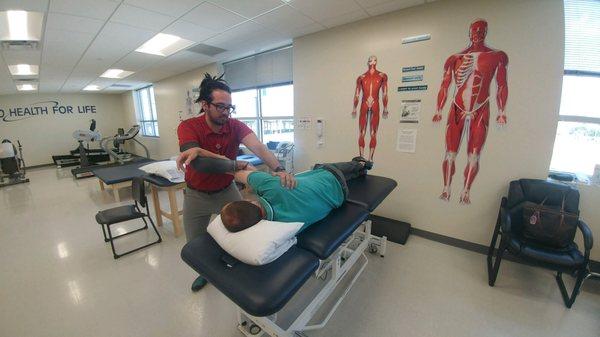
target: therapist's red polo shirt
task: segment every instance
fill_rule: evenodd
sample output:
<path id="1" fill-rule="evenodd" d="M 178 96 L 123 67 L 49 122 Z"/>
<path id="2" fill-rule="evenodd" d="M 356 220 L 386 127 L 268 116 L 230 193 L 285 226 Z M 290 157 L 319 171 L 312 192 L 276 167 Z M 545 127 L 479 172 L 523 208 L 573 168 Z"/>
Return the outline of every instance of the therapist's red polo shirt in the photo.
<path id="1" fill-rule="evenodd" d="M 205 113 L 200 116 L 188 119 L 179 124 L 177 132 L 179 140 L 179 145 L 182 152 L 193 147 L 199 147 L 217 154 L 223 155 L 230 159 L 235 160 L 238 153 L 240 143 L 244 137 L 253 132 L 250 128 L 243 123 L 235 119 L 230 118 L 221 128 L 220 133 L 216 133 L 212 131 L 206 121 Z M 208 174 L 199 172 L 190 167 L 185 171 L 185 181 L 190 188 L 200 191 L 207 192 L 217 191 L 225 188 L 230 185 L 233 179 L 233 175 L 223 174 Z"/>

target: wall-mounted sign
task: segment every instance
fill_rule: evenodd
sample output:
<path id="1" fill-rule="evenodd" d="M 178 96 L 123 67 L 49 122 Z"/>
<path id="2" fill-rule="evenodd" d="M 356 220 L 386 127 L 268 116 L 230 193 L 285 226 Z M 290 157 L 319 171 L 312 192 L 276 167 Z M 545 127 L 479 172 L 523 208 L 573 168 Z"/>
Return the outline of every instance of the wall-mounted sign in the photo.
<path id="1" fill-rule="evenodd" d="M 405 44 L 417 42 L 429 40 L 431 39 L 431 35 L 429 34 L 422 34 L 424 35 L 420 35 L 404 38 L 402 40 L 402 44 Z"/>
<path id="2" fill-rule="evenodd" d="M 7 122 L 12 122 L 34 117 L 37 116 L 67 115 L 97 113 L 96 105 L 82 105 L 78 106 L 66 105 L 62 105 L 57 101 L 44 101 L 30 104 L 31 105 L 12 107 L 0 107 L 0 120 Z"/>
<path id="3" fill-rule="evenodd" d="M 402 86 L 398 87 L 398 92 L 415 91 L 422 91 L 427 90 L 428 86 L 426 85 L 418 85 L 416 86 Z"/>
<path id="4" fill-rule="evenodd" d="M 423 79 L 423 75 L 412 75 L 410 76 L 402 76 L 402 82 L 413 82 L 422 81 Z"/>
<path id="5" fill-rule="evenodd" d="M 426 66 L 422 65 L 420 66 L 416 66 L 402 67 L 402 73 L 407 72 L 424 71 L 425 67 Z"/>
<path id="6" fill-rule="evenodd" d="M 421 99 L 413 99 L 411 100 L 401 100 L 400 119 L 400 123 L 419 123 L 419 118 L 421 107 Z"/>
<path id="7" fill-rule="evenodd" d="M 398 131 L 396 149 L 399 152 L 411 153 L 415 153 L 416 151 L 417 129 L 399 129 Z"/>

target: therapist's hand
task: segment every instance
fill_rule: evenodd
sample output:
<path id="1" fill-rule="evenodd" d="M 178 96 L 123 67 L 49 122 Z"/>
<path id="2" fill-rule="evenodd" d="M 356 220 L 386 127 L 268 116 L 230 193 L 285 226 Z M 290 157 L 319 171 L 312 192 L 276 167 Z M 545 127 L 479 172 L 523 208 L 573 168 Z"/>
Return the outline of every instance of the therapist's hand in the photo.
<path id="1" fill-rule="evenodd" d="M 289 173 L 282 171 L 280 172 L 272 172 L 273 177 L 274 176 L 278 176 L 280 178 L 282 186 L 289 189 L 292 189 L 296 187 L 297 183 L 294 176 L 290 173 Z"/>
<path id="2" fill-rule="evenodd" d="M 190 164 L 190 162 L 199 156 L 199 148 L 192 148 L 180 153 L 176 161 L 177 167 L 180 171 L 185 171 L 186 167 Z"/>

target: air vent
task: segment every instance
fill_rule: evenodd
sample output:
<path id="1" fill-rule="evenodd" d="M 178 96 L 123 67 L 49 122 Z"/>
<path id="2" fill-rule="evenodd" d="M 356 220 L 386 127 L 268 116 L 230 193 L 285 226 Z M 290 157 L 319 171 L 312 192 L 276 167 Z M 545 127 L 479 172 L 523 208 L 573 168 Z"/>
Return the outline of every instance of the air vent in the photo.
<path id="1" fill-rule="evenodd" d="M 198 44 L 191 47 L 186 50 L 188 51 L 208 56 L 212 57 L 223 52 L 227 51 L 227 50 L 217 47 L 209 45 L 203 44 Z"/>
<path id="2" fill-rule="evenodd" d="M 38 41 L 30 40 L 4 40 L 6 41 L 1 41 L 2 49 L 5 50 L 37 50 L 39 46 L 39 42 Z"/>
<path id="3" fill-rule="evenodd" d="M 130 88 L 131 86 L 132 85 L 122 84 L 113 84 L 109 86 L 112 88 Z"/>
<path id="4" fill-rule="evenodd" d="M 33 78 L 29 79 L 19 79 L 15 80 L 15 83 L 18 84 L 26 84 L 37 83 L 38 81 L 38 79 L 36 78 Z"/>

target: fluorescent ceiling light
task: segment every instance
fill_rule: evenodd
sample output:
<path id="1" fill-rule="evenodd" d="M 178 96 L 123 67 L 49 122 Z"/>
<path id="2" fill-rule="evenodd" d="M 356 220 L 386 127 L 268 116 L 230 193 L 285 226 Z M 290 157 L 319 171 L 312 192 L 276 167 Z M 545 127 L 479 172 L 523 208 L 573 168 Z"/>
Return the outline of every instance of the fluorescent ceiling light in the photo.
<path id="1" fill-rule="evenodd" d="M 186 40 L 174 35 L 159 33 L 152 38 L 146 42 L 136 50 L 138 52 L 162 56 L 168 56 L 176 52 L 195 44 L 195 41 Z"/>
<path id="2" fill-rule="evenodd" d="M 9 28 L 9 34 L 12 39 L 19 40 L 26 40 L 28 36 L 28 28 L 27 11 L 7 11 L 8 20 Z"/>
<path id="3" fill-rule="evenodd" d="M 123 69 L 109 69 L 103 73 L 100 77 L 108 78 L 121 79 L 126 77 L 134 73 L 134 72 L 122 70 Z"/>
<path id="4" fill-rule="evenodd" d="M 16 65 L 9 65 L 9 69 L 10 73 L 14 76 L 24 76 L 37 75 L 40 68 L 36 65 L 22 64 L 18 64 Z"/>
<path id="5" fill-rule="evenodd" d="M 88 91 L 99 91 L 100 89 L 101 88 L 97 85 L 90 85 L 86 86 L 83 90 Z"/>
<path id="6" fill-rule="evenodd" d="M 0 12 L 0 40 L 15 40 L 38 41 L 41 39 L 42 27 L 44 13 L 40 12 L 29 12 L 21 10 L 8 10 L 10 11 Z"/>
<path id="7" fill-rule="evenodd" d="M 26 83 L 22 84 L 17 84 L 17 90 L 22 91 L 32 91 L 37 90 L 37 84 L 35 83 Z"/>

